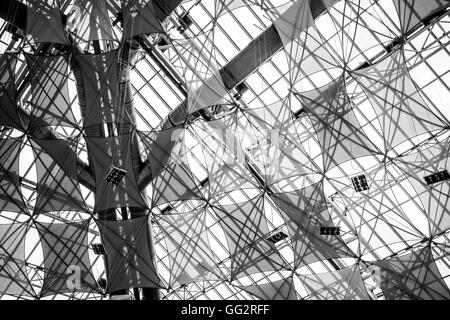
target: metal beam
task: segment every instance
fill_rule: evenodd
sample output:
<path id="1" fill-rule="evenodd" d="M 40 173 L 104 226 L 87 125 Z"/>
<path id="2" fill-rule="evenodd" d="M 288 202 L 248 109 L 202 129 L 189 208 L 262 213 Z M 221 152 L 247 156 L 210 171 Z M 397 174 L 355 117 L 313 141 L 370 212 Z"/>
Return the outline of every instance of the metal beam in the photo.
<path id="1" fill-rule="evenodd" d="M 249 76 L 283 47 L 282 41 L 274 25 L 272 24 L 246 47 L 241 51 L 231 60 L 219 70 L 220 75 L 226 88 L 230 91 Z M 310 1 L 310 7 L 313 19 L 318 17 L 339 0 L 328 0 L 326 6 L 322 0 Z M 177 109 L 185 109 L 187 101 L 184 101 L 171 112 L 168 117 L 173 124 L 180 124 L 184 119 L 179 117 L 183 112 Z"/>
<path id="2" fill-rule="evenodd" d="M 220 75 L 227 90 L 230 90 L 242 82 L 283 47 L 282 41 L 274 25 L 272 24 L 246 47 L 241 51 L 231 60 L 219 70 Z M 167 128 L 173 127 L 182 124 L 189 115 L 187 113 L 187 100 L 185 100 L 173 110 L 169 114 L 163 122 L 162 127 Z M 314 20 L 323 13 L 331 6 L 340 0 L 332 0 L 328 1 L 326 6 L 322 0 L 310 1 L 311 12 Z M 152 175 L 149 169 L 149 160 L 146 160 L 141 167 L 142 168 L 138 177 L 138 185 L 142 190 L 152 181 Z M 197 116 L 201 116 L 199 112 Z"/>

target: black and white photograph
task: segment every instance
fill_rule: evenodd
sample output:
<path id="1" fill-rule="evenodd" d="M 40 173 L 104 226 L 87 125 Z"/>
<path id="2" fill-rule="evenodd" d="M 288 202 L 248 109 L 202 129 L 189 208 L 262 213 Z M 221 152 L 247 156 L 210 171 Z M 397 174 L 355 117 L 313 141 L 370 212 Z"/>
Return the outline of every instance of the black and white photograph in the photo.
<path id="1" fill-rule="evenodd" d="M 35 305 L 75 300 L 91 305 L 107 303 L 128 308 L 130 304 L 164 312 L 166 319 L 241 318 L 245 316 L 281 319 L 282 311 L 300 315 L 300 309 L 311 305 L 316 312 L 341 313 L 376 302 L 366 313 L 398 300 L 450 300 L 450 0 L 0 0 L 0 303 L 12 303 L 17 311 L 26 299 Z M 343 300 L 366 300 L 348 304 Z"/>

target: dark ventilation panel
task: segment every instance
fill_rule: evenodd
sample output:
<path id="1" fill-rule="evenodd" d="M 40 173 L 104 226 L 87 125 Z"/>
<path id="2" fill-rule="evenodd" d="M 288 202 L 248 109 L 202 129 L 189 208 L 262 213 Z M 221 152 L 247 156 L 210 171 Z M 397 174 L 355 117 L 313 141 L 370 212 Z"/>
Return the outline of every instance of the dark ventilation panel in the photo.
<path id="1" fill-rule="evenodd" d="M 365 175 L 361 175 L 359 176 L 358 176 L 351 178 L 355 191 L 360 192 L 367 190 L 369 190 L 369 188 Z"/>
<path id="2" fill-rule="evenodd" d="M 325 227 L 321 226 L 320 229 L 320 234 L 323 235 L 340 235 L 340 227 Z"/>
<path id="3" fill-rule="evenodd" d="M 236 100 L 240 100 L 241 99 L 243 94 L 249 89 L 245 83 L 246 82 L 242 82 L 235 87 L 235 88 L 237 92 L 234 96 L 234 97 Z"/>
<path id="4" fill-rule="evenodd" d="M 167 51 L 167 46 L 170 44 L 166 41 L 168 40 L 164 37 L 160 37 L 157 43 L 156 43 L 159 48 L 164 52 L 166 49 Z"/>
<path id="5" fill-rule="evenodd" d="M 99 243 L 95 244 L 92 244 L 92 248 L 95 254 L 100 255 L 104 255 L 106 254 L 103 244 Z"/>
<path id="6" fill-rule="evenodd" d="M 271 236 L 266 240 L 268 240 L 274 244 L 283 240 L 288 237 L 288 235 L 281 231 Z"/>
<path id="7" fill-rule="evenodd" d="M 177 32 L 178 30 L 182 35 L 193 23 L 193 21 L 189 15 L 189 13 L 187 12 L 180 17 L 178 21 L 180 24 L 181 25 L 177 28 Z"/>
<path id="8" fill-rule="evenodd" d="M 127 171 L 123 169 L 115 167 L 113 167 L 104 180 L 113 184 L 116 185 L 120 182 L 125 175 L 126 175 Z"/>
<path id="9" fill-rule="evenodd" d="M 167 40 L 163 37 L 161 37 L 157 43 L 158 46 L 164 46 L 168 45 L 168 44 Z"/>
<path id="10" fill-rule="evenodd" d="M 450 175 L 448 171 L 449 170 L 443 170 L 445 171 L 438 172 L 424 177 L 424 179 L 428 186 L 429 185 L 430 185 L 450 179 Z"/>

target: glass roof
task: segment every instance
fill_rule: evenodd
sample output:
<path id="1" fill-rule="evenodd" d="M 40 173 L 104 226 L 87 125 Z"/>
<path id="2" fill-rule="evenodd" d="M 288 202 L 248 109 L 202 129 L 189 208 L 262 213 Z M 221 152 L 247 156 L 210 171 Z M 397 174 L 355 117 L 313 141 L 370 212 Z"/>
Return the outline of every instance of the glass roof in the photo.
<path id="1" fill-rule="evenodd" d="M 356 270 L 367 296 L 373 299 L 389 299 L 385 286 L 372 270 L 377 263 L 417 252 L 428 245 L 438 272 L 436 278 L 450 290 L 449 229 L 449 179 L 434 185 L 432 194 L 423 180 L 424 176 L 450 169 L 448 161 L 450 112 L 447 103 L 450 98 L 450 14 L 441 1 L 420 1 L 416 8 L 403 8 L 400 1 L 388 0 L 303 1 L 217 0 L 183 0 L 161 23 L 162 31 L 142 34 L 128 42 L 122 39 L 123 24 L 115 22 L 123 3 L 118 0 L 105 0 L 107 18 L 117 38 L 101 39 L 98 49 L 81 41 L 69 55 L 70 60 L 81 54 L 106 53 L 115 48 L 134 47 L 127 57 L 136 135 L 130 142 L 130 158 L 154 170 L 155 148 L 155 135 L 175 127 L 179 130 L 168 166 L 175 171 L 183 165 L 195 185 L 195 197 L 176 194 L 171 198 L 165 193 L 156 201 L 165 178 L 153 173 L 152 180 L 140 192 L 149 210 L 157 271 L 162 284 L 161 299 L 258 299 L 253 288 L 290 279 L 296 299 L 315 299 L 331 281 L 341 282 L 339 270 Z M 107 278 L 103 256 L 95 253 L 91 245 L 103 242 L 97 222 L 99 199 L 89 186 L 79 162 L 94 169 L 94 149 L 88 140 L 99 130 L 107 133 L 103 137 L 122 137 L 116 130 L 127 130 L 113 125 L 86 126 L 77 86 L 78 76 L 69 63 L 67 104 L 75 120 L 69 125 L 53 125 L 49 128 L 61 139 L 70 140 L 76 153 L 72 164 L 79 183 L 73 188 L 79 191 L 86 210 L 50 210 L 36 213 L 43 196 L 39 183 L 45 170 L 55 179 L 62 168 L 50 161 L 45 165 L 43 146 L 37 147 L 37 137 L 49 137 L 42 127 L 23 130 L 6 125 L 1 126 L 1 140 L 17 139 L 18 189 L 26 205 L 26 210 L 0 209 L 0 224 L 7 226 L 18 222 L 26 224 L 25 251 L 26 275 L 35 294 L 10 294 L 0 286 L 0 299 L 103 299 L 107 296 L 93 290 L 42 295 L 46 274 L 44 241 L 36 226 L 40 223 L 65 223 L 88 220 L 87 239 L 88 268 L 95 280 Z M 216 275 L 206 279 L 198 278 L 181 284 L 174 279 L 174 251 L 170 241 L 185 245 L 200 235 L 200 229 L 189 229 L 171 235 L 161 228 L 192 212 L 203 217 L 204 228 L 201 239 L 210 246 Z M 57 45 L 49 49 L 25 31 L 14 31 L 4 17 L 0 21 L 0 54 L 17 54 L 18 60 L 14 72 L 18 107 L 30 116 L 35 112 L 33 89 L 27 74 L 26 53 L 56 55 L 67 53 Z M 317 248 L 301 257 L 299 244 L 308 242 L 292 232 L 291 215 L 281 202 L 299 195 L 307 197 L 305 213 L 317 218 L 318 224 L 340 228 L 340 235 L 327 237 L 319 242 L 339 243 L 346 247 L 346 254 L 329 257 Z M 319 201 L 305 191 L 317 186 L 323 192 L 322 211 L 312 202 Z M 61 13 L 76 13 L 79 1 L 62 1 Z M 354 178 L 362 176 L 368 184 L 368 190 L 356 191 Z M 243 260 L 259 257 L 261 248 L 272 248 L 262 255 L 270 265 Z M 228 166 L 224 157 L 238 148 L 243 154 L 233 155 L 233 166 Z M 287 237 L 274 243 L 266 240 L 280 231 Z M 249 202 L 253 210 L 232 214 L 226 210 L 245 208 Z M 145 173 L 144 168 L 136 176 L 136 183 L 142 185 Z M 239 229 L 238 239 L 232 244 L 230 230 Z M 269 32 L 276 32 L 279 44 L 275 45 Z M 57 195 L 75 200 L 77 195 Z M 2 162 L 2 173 L 11 171 Z M 268 287 L 261 290 L 271 298 Z M 112 163 L 117 157 L 109 153 Z M 299 203 L 295 210 L 304 211 Z"/>

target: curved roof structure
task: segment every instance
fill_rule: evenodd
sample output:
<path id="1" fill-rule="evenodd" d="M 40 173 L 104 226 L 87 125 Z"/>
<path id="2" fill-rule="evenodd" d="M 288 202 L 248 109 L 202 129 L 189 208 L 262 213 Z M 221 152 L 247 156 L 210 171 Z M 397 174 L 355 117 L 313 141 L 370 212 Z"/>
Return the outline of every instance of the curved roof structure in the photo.
<path id="1" fill-rule="evenodd" d="M 450 108 L 450 1 L 441 0 L 44 0 L 2 0 L 0 12 L 0 299 L 275 299 L 288 300 L 450 299 Z"/>

